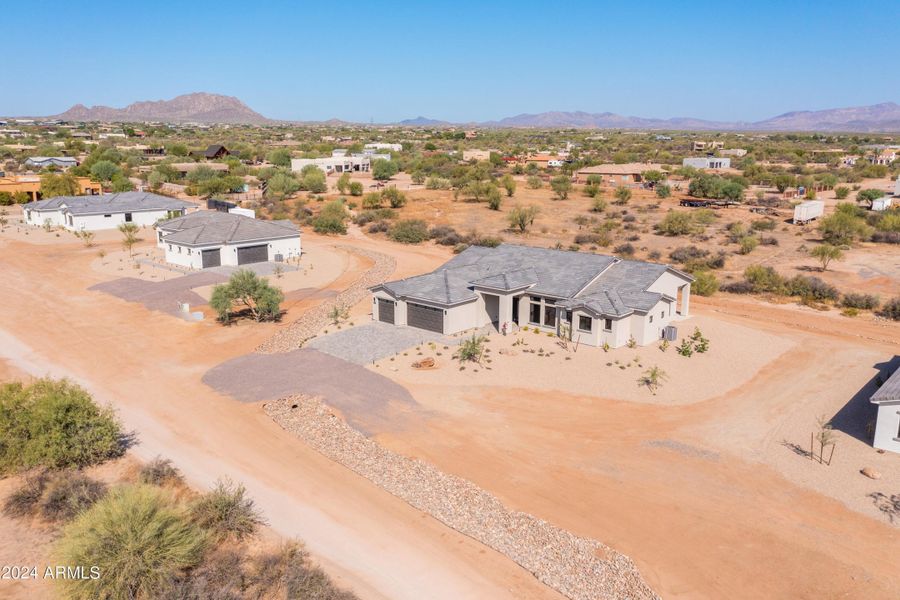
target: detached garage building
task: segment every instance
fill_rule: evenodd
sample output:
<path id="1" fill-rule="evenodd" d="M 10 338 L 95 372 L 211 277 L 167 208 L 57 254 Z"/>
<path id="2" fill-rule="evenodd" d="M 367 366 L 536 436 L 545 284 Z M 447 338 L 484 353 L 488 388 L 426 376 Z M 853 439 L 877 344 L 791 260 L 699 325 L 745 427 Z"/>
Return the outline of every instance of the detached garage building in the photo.
<path id="1" fill-rule="evenodd" d="M 300 231 L 291 221 L 264 221 L 238 214 L 215 211 L 200 211 L 161 223 L 157 227 L 157 245 L 165 250 L 166 261 L 172 264 L 197 269 L 226 265 L 234 266 L 271 261 L 281 262 L 301 255 Z"/>
<path id="2" fill-rule="evenodd" d="M 124 192 L 112 194 L 79 196 L 60 196 L 28 203 L 23 206 L 23 212 L 26 223 L 42 227 L 47 223 L 53 226 L 60 226 L 75 231 L 85 230 L 94 231 L 116 228 L 123 223 L 130 222 L 138 226 L 153 226 L 159 221 L 182 215 L 188 210 L 198 208 L 195 204 L 146 192 Z"/>
<path id="3" fill-rule="evenodd" d="M 385 283 L 373 288 L 372 310 L 374 319 L 386 323 L 416 327 L 440 333 L 451 334 L 492 324 L 499 330 L 513 331 L 515 326 L 526 326 L 548 332 L 563 334 L 588 345 L 617 347 L 626 345 L 632 337 L 638 345 L 646 345 L 660 339 L 669 324 L 688 315 L 692 277 L 665 265 L 601 255 L 501 244 L 498 248 L 470 247 L 432 273 Z"/>

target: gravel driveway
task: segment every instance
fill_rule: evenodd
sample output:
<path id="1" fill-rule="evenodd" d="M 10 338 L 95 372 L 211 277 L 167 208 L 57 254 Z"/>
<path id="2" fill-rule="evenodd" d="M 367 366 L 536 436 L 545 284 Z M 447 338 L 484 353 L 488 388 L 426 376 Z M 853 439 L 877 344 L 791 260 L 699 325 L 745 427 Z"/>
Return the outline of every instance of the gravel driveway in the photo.
<path id="1" fill-rule="evenodd" d="M 142 303 L 146 308 L 174 314 L 180 314 L 180 303 L 188 303 L 192 306 L 206 304 L 206 300 L 191 290 L 195 288 L 227 281 L 227 276 L 207 270 L 197 272 L 174 278 L 169 280 L 156 282 L 127 277 L 98 284 L 88 288 L 91 290 L 104 292 L 130 302 Z"/>
<path id="2" fill-rule="evenodd" d="M 361 365 L 370 364 L 377 360 L 394 355 L 417 345 L 432 342 L 443 345 L 457 344 L 459 340 L 436 333 L 416 328 L 404 326 L 397 326 L 379 322 L 365 324 L 311 339 L 306 346 L 353 363 Z"/>
<path id="3" fill-rule="evenodd" d="M 360 366 L 310 348 L 303 348 L 292 352 L 273 354 L 252 353 L 229 360 L 207 371 L 202 378 L 203 382 L 219 392 L 242 402 L 270 401 L 297 394 L 304 394 L 321 397 L 325 403 L 340 411 L 352 426 L 367 435 L 387 431 L 397 431 L 406 426 L 409 417 L 422 409 L 405 388 L 385 377 Z"/>

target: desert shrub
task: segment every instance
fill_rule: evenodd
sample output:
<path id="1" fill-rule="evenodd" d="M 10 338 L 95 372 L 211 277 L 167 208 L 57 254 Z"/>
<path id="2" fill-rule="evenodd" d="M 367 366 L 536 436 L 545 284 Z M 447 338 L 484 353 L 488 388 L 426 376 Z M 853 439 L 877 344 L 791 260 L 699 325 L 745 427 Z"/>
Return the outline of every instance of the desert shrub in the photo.
<path id="1" fill-rule="evenodd" d="M 878 316 L 896 321 L 900 321 L 900 296 L 885 303 L 881 310 L 877 312 Z"/>
<path id="2" fill-rule="evenodd" d="M 605 247 L 611 245 L 611 239 L 608 233 L 602 231 L 597 233 L 582 233 L 575 236 L 574 241 L 576 244 L 587 245 L 595 245 Z"/>
<path id="3" fill-rule="evenodd" d="M 742 238 L 739 243 L 740 246 L 739 250 L 740 254 L 744 254 L 745 255 L 750 253 L 760 244 L 759 239 L 755 236 L 749 235 Z"/>
<path id="4" fill-rule="evenodd" d="M 433 190 L 447 190 L 451 188 L 451 181 L 448 179 L 434 176 L 427 179 L 425 185 L 426 189 Z"/>
<path id="5" fill-rule="evenodd" d="M 453 227 L 447 226 L 433 226 L 429 232 L 429 237 L 437 243 L 441 245 L 454 246 L 464 241 L 463 238 Z"/>
<path id="6" fill-rule="evenodd" d="M 140 467 L 139 476 L 140 483 L 155 485 L 164 485 L 170 483 L 178 483 L 184 480 L 179 470 L 174 466 L 170 460 L 157 457 Z"/>
<path id="7" fill-rule="evenodd" d="M 829 300 L 837 300 L 839 296 L 838 290 L 833 286 L 816 277 L 809 277 L 798 275 L 786 281 L 786 290 L 788 295 L 793 296 L 798 296 L 802 298 L 811 298 L 818 301 Z"/>
<path id="8" fill-rule="evenodd" d="M 366 231 L 369 233 L 382 233 L 390 231 L 390 224 L 386 221 L 381 220 L 370 224 Z"/>
<path id="9" fill-rule="evenodd" d="M 742 223 L 738 222 L 732 222 L 727 225 L 725 229 L 726 233 L 726 236 L 731 243 L 739 243 L 741 239 L 746 236 L 746 231 Z"/>
<path id="10" fill-rule="evenodd" d="M 757 292 L 783 293 L 786 285 L 784 278 L 777 273 L 774 268 L 768 266 L 752 265 L 746 268 L 744 272 L 745 280 L 750 283 L 753 287 L 752 291 Z"/>
<path id="11" fill-rule="evenodd" d="M 719 217 L 718 213 L 708 208 L 698 208 L 689 213 L 694 222 L 703 227 L 709 226 L 716 221 Z"/>
<path id="12" fill-rule="evenodd" d="M 349 192 L 351 196 L 358 197 L 363 195 L 364 188 L 361 182 L 354 181 L 349 183 Z"/>
<path id="13" fill-rule="evenodd" d="M 680 263 L 686 263 L 689 261 L 706 258 L 710 254 L 708 250 L 702 249 L 695 246 L 683 246 L 677 248 L 670 253 L 671 260 Z"/>
<path id="14" fill-rule="evenodd" d="M 470 338 L 462 340 L 456 353 L 455 357 L 461 362 L 469 361 L 480 362 L 484 352 L 484 347 L 485 337 L 473 334 Z"/>
<path id="15" fill-rule="evenodd" d="M 90 466 L 121 455 L 125 448 L 125 439 L 119 423 L 110 409 L 99 407 L 85 390 L 66 380 L 41 379 L 29 384 L 13 383 L 0 386 L 0 475 L 37 467 L 58 468 Z"/>
<path id="16" fill-rule="evenodd" d="M 629 257 L 633 256 L 635 252 L 635 248 L 632 244 L 628 243 L 618 245 L 613 249 L 614 253 L 622 256 Z"/>
<path id="17" fill-rule="evenodd" d="M 387 200 L 391 208 L 399 208 L 405 205 L 407 201 L 406 195 L 394 186 L 391 186 L 384 189 L 381 194 L 383 198 Z"/>
<path id="18" fill-rule="evenodd" d="M 655 192 L 657 197 L 662 199 L 667 198 L 671 196 L 671 186 L 664 184 L 660 184 L 656 186 Z"/>
<path id="19" fill-rule="evenodd" d="M 543 182 L 540 177 L 532 175 L 526 179 L 526 186 L 530 189 L 539 189 L 543 186 Z"/>
<path id="20" fill-rule="evenodd" d="M 615 204 L 620 205 L 624 205 L 628 203 L 632 196 L 632 192 L 630 189 L 623 187 L 617 187 L 614 193 L 615 200 Z"/>
<path id="21" fill-rule="evenodd" d="M 391 239 L 402 243 L 411 244 L 417 244 L 429 239 L 428 227 L 424 220 L 405 220 L 399 221 L 392 226 L 388 233 Z"/>
<path id="22" fill-rule="evenodd" d="M 751 229 L 755 231 L 770 231 L 774 230 L 777 224 L 775 220 L 771 219 L 760 219 L 752 221 L 751 225 Z"/>
<path id="23" fill-rule="evenodd" d="M 900 232 L 890 231 L 877 231 L 872 234 L 871 239 L 874 242 L 881 243 L 900 244 Z"/>
<path id="24" fill-rule="evenodd" d="M 106 493 L 106 487 L 103 483 L 90 478 L 76 471 L 60 471 L 49 474 L 45 479 L 43 492 L 37 506 L 41 516 L 50 521 L 69 521 L 101 499 Z"/>
<path id="25" fill-rule="evenodd" d="M 243 485 L 236 485 L 228 481 L 219 480 L 212 490 L 202 495 L 194 504 L 191 510 L 192 517 L 199 526 L 208 531 L 217 539 L 234 538 L 240 540 L 253 535 L 258 527 L 265 522 L 259 512 L 254 506 L 254 501 L 246 495 L 246 490 Z"/>
<path id="26" fill-rule="evenodd" d="M 46 472 L 40 471 L 26 475 L 21 486 L 12 491 L 5 500 L 2 511 L 5 516 L 13 518 L 20 518 L 34 514 L 37 506 L 42 497 L 46 481 Z"/>
<path id="27" fill-rule="evenodd" d="M 880 305 L 880 300 L 876 295 L 857 293 L 849 293 L 843 295 L 840 302 L 841 307 L 868 310 L 874 310 Z"/>
<path id="28" fill-rule="evenodd" d="M 779 245 L 778 239 L 774 237 L 770 236 L 759 236 L 758 238 L 760 245 L 777 246 Z"/>
<path id="29" fill-rule="evenodd" d="M 188 516 L 169 494 L 160 488 L 143 485 L 117 487 L 79 516 L 65 528 L 57 550 L 59 558 L 63 564 L 97 566 L 101 578 L 75 578 L 59 580 L 67 597 L 77 600 L 125 598 L 164 598 L 171 583 L 200 562 L 207 543 L 207 536 Z"/>
<path id="30" fill-rule="evenodd" d="M 872 228 L 868 226 L 863 218 L 859 216 L 854 206 L 846 204 L 839 204 L 836 212 L 820 221 L 819 229 L 824 240 L 830 244 L 837 246 L 848 245 L 855 241 L 868 239 L 872 234 Z"/>
<path id="31" fill-rule="evenodd" d="M 711 296 L 717 292 L 719 288 L 719 283 L 714 274 L 709 271 L 700 271 L 692 273 L 695 279 L 691 284 L 691 292 L 701 296 Z"/>
<path id="32" fill-rule="evenodd" d="M 511 228 L 518 229 L 520 233 L 524 233 L 528 227 L 532 225 L 539 212 L 539 207 L 536 205 L 528 206 L 516 206 L 508 213 L 507 218 Z"/>
<path id="33" fill-rule="evenodd" d="M 688 235 L 696 231 L 696 226 L 690 214 L 685 212 L 669 211 L 665 216 L 656 226 L 656 230 L 661 234 L 673 236 Z"/>
<path id="34" fill-rule="evenodd" d="M 366 210 L 358 214 L 354 220 L 355 223 L 362 226 L 374 221 L 396 218 L 396 212 L 389 208 L 379 208 L 372 210 Z"/>
<path id="35" fill-rule="evenodd" d="M 603 199 L 598 197 L 594 197 L 592 201 L 590 210 L 593 212 L 597 212 L 599 213 L 604 211 L 607 207 L 607 202 Z"/>
<path id="36" fill-rule="evenodd" d="M 839 186 L 834 189 L 836 199 L 842 200 L 845 199 L 849 196 L 850 190 L 847 186 Z"/>
<path id="37" fill-rule="evenodd" d="M 471 245 L 493 248 L 498 246 L 503 242 L 500 238 L 492 236 L 487 236 L 474 233 L 467 237 L 466 244 Z"/>
<path id="38" fill-rule="evenodd" d="M 719 288 L 723 291 L 738 294 L 750 294 L 755 293 L 755 286 L 750 282 L 745 280 L 727 284 Z"/>
<path id="39" fill-rule="evenodd" d="M 218 319 L 224 323 L 230 322 L 233 316 L 243 313 L 247 314 L 257 322 L 280 319 L 281 311 L 280 306 L 284 299 L 284 294 L 279 288 L 272 286 L 266 278 L 259 277 L 256 273 L 248 269 L 240 269 L 231 275 L 228 282 L 214 286 L 209 303 L 210 307 L 217 312 Z"/>

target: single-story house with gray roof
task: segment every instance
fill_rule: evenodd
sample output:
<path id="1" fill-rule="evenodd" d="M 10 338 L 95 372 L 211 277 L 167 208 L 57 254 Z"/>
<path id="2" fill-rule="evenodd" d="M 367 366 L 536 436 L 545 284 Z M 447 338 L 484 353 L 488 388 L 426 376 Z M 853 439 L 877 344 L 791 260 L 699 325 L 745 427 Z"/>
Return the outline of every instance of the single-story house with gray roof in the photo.
<path id="1" fill-rule="evenodd" d="M 78 161 L 72 157 L 56 157 L 36 156 L 34 157 L 29 157 L 24 164 L 28 167 L 40 169 L 50 167 L 55 167 L 65 169 L 72 167 L 78 166 Z"/>
<path id="2" fill-rule="evenodd" d="M 239 265 L 271 261 L 281 262 L 290 258 L 301 257 L 300 230 L 289 220 L 265 221 L 234 213 L 211 210 L 203 210 L 157 224 L 157 245 L 164 249 L 166 261 L 180 266 L 197 269 L 226 265 Z"/>
<path id="3" fill-rule="evenodd" d="M 870 398 L 871 403 L 877 405 L 878 409 L 873 447 L 900 453 L 900 366 L 893 373 Z"/>
<path id="4" fill-rule="evenodd" d="M 182 215 L 188 211 L 197 208 L 195 204 L 147 192 L 138 191 L 108 194 L 75 196 L 60 196 L 28 203 L 23 206 L 23 212 L 26 223 L 42 227 L 48 222 L 53 226 L 60 226 L 75 231 L 85 230 L 90 231 L 113 229 L 124 223 L 129 222 L 139 226 L 153 226 L 157 221 Z"/>
<path id="5" fill-rule="evenodd" d="M 583 344 L 616 347 L 626 345 L 632 337 L 638 345 L 650 344 L 662 337 L 665 327 L 689 314 L 691 276 L 666 265 L 618 258 L 611 256 L 503 244 L 495 248 L 471 246 L 433 272 L 371 287 L 373 320 L 416 327 L 447 334 L 451 334 L 492 324 L 499 330 L 511 331 L 524 326 L 565 335 Z"/>

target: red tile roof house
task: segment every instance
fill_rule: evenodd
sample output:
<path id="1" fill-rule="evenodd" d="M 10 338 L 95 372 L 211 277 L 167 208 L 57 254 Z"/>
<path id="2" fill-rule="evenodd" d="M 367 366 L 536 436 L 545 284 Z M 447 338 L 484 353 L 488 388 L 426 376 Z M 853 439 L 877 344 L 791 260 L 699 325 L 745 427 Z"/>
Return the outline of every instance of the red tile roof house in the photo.
<path id="1" fill-rule="evenodd" d="M 639 345 L 647 345 L 661 339 L 667 326 L 688 316 L 692 277 L 666 265 L 594 254 L 504 244 L 494 248 L 470 247 L 433 272 L 372 287 L 372 319 L 391 324 L 415 327 L 445 334 L 450 334 L 491 325 L 499 331 L 513 331 L 517 325 L 570 336 L 573 341 L 594 346 L 621 347 L 633 339 Z"/>

